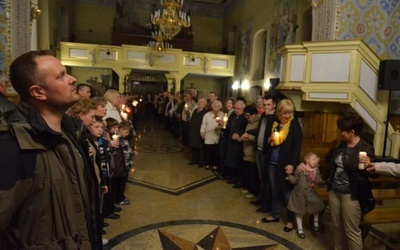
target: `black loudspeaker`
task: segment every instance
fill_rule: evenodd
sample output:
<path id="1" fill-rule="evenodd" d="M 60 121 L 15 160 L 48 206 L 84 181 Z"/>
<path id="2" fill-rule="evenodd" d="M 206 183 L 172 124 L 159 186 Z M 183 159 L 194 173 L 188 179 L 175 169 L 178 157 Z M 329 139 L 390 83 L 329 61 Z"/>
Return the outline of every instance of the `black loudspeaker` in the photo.
<path id="1" fill-rule="evenodd" d="M 400 60 L 384 60 L 380 62 L 379 70 L 378 89 L 385 90 L 400 90 Z"/>

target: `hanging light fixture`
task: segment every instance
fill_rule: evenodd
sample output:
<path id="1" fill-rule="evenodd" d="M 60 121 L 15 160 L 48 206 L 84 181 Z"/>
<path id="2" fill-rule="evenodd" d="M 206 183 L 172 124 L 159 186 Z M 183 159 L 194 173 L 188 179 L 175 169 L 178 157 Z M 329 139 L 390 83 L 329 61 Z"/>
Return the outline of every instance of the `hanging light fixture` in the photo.
<path id="1" fill-rule="evenodd" d="M 164 51 L 170 48 L 172 48 L 172 45 L 165 41 L 161 31 L 160 30 L 157 26 L 153 25 L 152 26 L 152 38 L 156 41 L 150 41 L 148 44 L 149 47 L 154 51 L 156 56 L 158 57 L 162 57 L 164 55 Z"/>
<path id="2" fill-rule="evenodd" d="M 161 9 L 157 10 L 156 9 L 155 5 L 153 5 L 153 12 L 151 15 L 151 23 L 159 27 L 162 34 L 164 40 L 170 40 L 179 33 L 181 27 L 190 27 L 190 13 L 187 13 L 183 11 L 182 12 L 183 0 L 161 0 Z"/>

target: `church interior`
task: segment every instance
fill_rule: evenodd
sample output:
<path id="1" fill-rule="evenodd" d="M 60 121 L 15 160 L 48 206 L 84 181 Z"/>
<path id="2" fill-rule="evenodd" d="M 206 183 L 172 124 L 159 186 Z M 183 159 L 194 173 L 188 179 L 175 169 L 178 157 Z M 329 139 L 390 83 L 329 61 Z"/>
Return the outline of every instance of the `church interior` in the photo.
<path id="1" fill-rule="evenodd" d="M 249 105 L 259 97 L 270 93 L 292 99 L 303 133 L 301 158 L 311 151 L 321 156 L 321 168 L 326 167 L 325 155 L 341 137 L 335 121 L 342 117 L 356 115 L 362 118 L 366 125 L 361 136 L 374 147 L 377 161 L 398 161 L 400 150 L 400 9 L 400 1 L 316 0 L 62 0 L 0 0 L 0 70 L 7 72 L 9 65 L 18 55 L 31 50 L 51 50 L 78 82 L 90 84 L 93 95 L 100 96 L 109 88 L 118 89 L 120 93 L 132 93 L 145 96 L 167 91 L 171 93 L 195 91 L 199 98 L 208 98 L 209 92 L 216 92 L 220 101 L 233 97 L 244 97 Z M 120 219 L 106 219 L 105 236 L 109 241 L 105 249 L 332 249 L 332 231 L 328 208 L 320 215 L 322 222 L 320 232 L 313 232 L 305 218 L 305 238 L 299 238 L 295 232 L 283 231 L 284 223 L 264 223 L 260 220 L 267 214 L 256 213 L 256 208 L 240 189 L 235 189 L 212 171 L 189 165 L 191 150 L 166 131 L 163 125 L 151 112 L 144 110 L 139 117 L 136 136 L 132 139 L 137 155 L 135 159 L 135 172 L 129 175 L 126 191 L 131 203 L 121 206 Z M 365 249 L 400 249 L 400 205 L 399 178 L 383 176 L 372 181 L 377 207 L 363 221 Z M 168 11 L 166 1 L 179 9 L 179 22 L 172 25 L 161 19 L 162 13 Z M 10 85 L 5 94 L 10 101 L 18 102 L 18 95 Z"/>

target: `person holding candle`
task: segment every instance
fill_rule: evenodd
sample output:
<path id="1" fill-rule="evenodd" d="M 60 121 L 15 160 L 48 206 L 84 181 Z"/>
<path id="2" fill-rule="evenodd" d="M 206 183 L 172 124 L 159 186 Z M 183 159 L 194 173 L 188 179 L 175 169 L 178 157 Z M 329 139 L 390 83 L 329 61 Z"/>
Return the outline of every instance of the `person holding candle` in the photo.
<path id="1" fill-rule="evenodd" d="M 337 125 L 341 132 L 340 133 L 342 140 L 335 152 L 332 161 L 328 164 L 329 177 L 328 187 L 329 195 L 329 205 L 331 212 L 333 227 L 334 249 L 363 249 L 362 232 L 361 234 L 360 223 L 362 215 L 359 202 L 357 195 L 357 190 L 361 187 L 366 189 L 370 189 L 369 182 L 369 172 L 359 168 L 359 161 L 365 154 L 370 158 L 375 158 L 374 149 L 370 144 L 360 137 L 364 124 L 362 118 L 350 116 L 342 118 L 337 121 Z"/>
<path id="2" fill-rule="evenodd" d="M 367 156 L 360 156 L 360 162 L 363 162 L 365 165 L 365 170 L 369 172 L 370 173 L 389 175 L 396 177 L 400 177 L 400 165 L 399 163 L 391 162 L 374 162 L 376 163 L 371 162 L 369 157 Z"/>
<path id="3" fill-rule="evenodd" d="M 219 100 L 215 100 L 212 104 L 212 110 L 206 113 L 203 118 L 200 130 L 201 137 L 204 139 L 204 143 L 205 163 L 206 164 L 205 169 L 207 170 L 211 168 L 215 171 L 218 170 L 219 153 L 218 150 L 220 136 L 221 126 L 222 126 L 221 122 L 224 114 L 221 110 L 223 104 Z"/>
<path id="4" fill-rule="evenodd" d="M 114 157 L 115 165 L 113 170 L 112 168 L 112 187 L 115 194 L 115 203 L 121 205 L 129 205 L 130 201 L 125 195 L 125 189 L 129 174 L 134 172 L 134 168 L 133 159 L 135 158 L 136 152 L 132 150 L 127 139 L 132 127 L 130 123 L 125 121 L 118 124 L 117 138 L 119 141 L 120 145 L 115 151 Z"/>
<path id="5" fill-rule="evenodd" d="M 107 135 L 106 137 L 109 142 L 111 155 L 110 166 L 111 175 L 110 188 L 108 193 L 104 195 L 103 213 L 106 218 L 113 219 L 117 219 L 121 216 L 113 212 L 119 211 L 121 210 L 114 205 L 115 197 L 116 193 L 113 187 L 116 184 L 112 182 L 116 181 L 113 177 L 112 173 L 118 164 L 122 164 L 122 160 L 116 164 L 116 159 L 115 154 L 120 146 L 120 143 L 118 133 L 118 121 L 115 119 L 110 117 L 105 119 L 107 131 Z"/>
<path id="6" fill-rule="evenodd" d="M 184 107 L 181 114 L 182 124 L 182 140 L 184 145 L 187 146 L 188 146 L 189 142 L 189 134 L 188 134 L 190 122 L 190 118 L 191 112 L 195 109 L 192 109 L 194 105 L 191 104 L 192 98 L 191 94 L 188 92 L 187 91 L 184 95 Z"/>
<path id="7" fill-rule="evenodd" d="M 229 118 L 229 117 L 234 111 L 233 107 L 236 101 L 236 99 L 231 97 L 232 98 L 228 98 L 225 102 L 224 112 L 225 112 L 224 116 L 222 119 L 222 128 L 223 128 L 220 134 L 219 153 L 220 157 L 219 168 L 220 169 L 218 173 L 222 177 L 226 176 L 226 174 L 224 170 L 224 163 L 225 159 L 228 140 L 225 134 L 227 134 L 227 126 Z"/>
<path id="8" fill-rule="evenodd" d="M 286 177 L 287 174 L 292 174 L 294 170 L 294 166 L 297 166 L 300 160 L 300 156 L 302 139 L 302 129 L 297 119 L 294 119 L 294 105 L 292 101 L 288 99 L 282 99 L 277 105 L 277 115 L 278 121 L 274 121 L 270 131 L 271 135 L 269 139 L 269 146 L 267 150 L 268 174 L 272 197 L 271 202 L 271 212 L 270 216 L 262 219 L 263 223 L 279 222 L 282 202 L 287 205 L 293 187 L 288 181 Z M 285 232 L 289 232 L 293 230 L 294 226 L 294 213 L 287 209 L 287 220 L 284 229 Z"/>

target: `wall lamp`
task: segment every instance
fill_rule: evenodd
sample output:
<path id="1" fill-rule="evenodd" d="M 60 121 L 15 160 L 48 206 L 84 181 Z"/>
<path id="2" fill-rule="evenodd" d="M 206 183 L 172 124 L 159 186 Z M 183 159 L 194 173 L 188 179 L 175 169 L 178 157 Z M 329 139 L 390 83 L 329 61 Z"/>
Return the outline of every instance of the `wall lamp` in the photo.
<path id="1" fill-rule="evenodd" d="M 41 10 L 38 6 L 32 6 L 31 9 L 31 19 L 32 21 L 37 19 L 40 15 L 42 11 Z"/>

